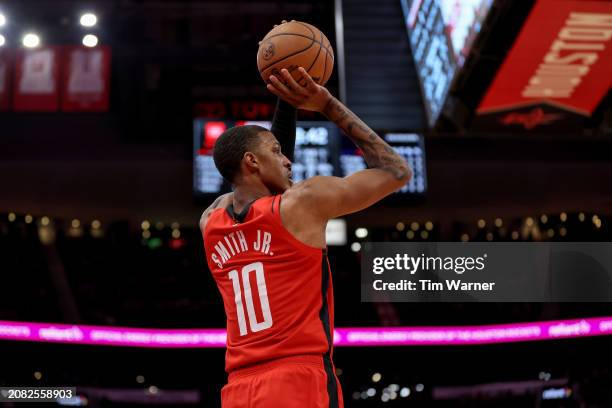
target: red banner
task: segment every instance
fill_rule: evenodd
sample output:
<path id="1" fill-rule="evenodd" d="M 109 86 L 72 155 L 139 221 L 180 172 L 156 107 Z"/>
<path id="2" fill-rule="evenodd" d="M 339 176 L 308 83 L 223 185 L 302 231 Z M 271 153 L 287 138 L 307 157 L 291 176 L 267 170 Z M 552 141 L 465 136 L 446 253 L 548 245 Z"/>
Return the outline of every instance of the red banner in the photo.
<path id="1" fill-rule="evenodd" d="M 0 111 L 5 111 L 9 109 L 10 103 L 10 76 L 12 63 L 11 56 L 7 48 L 0 48 Z"/>
<path id="2" fill-rule="evenodd" d="M 13 89 L 13 109 L 16 111 L 57 111 L 59 104 L 59 65 L 60 54 L 57 47 L 46 47 L 44 48 L 29 50 L 17 50 L 15 65 L 15 71 Z"/>
<path id="3" fill-rule="evenodd" d="M 612 86 L 612 1 L 543 0 L 539 0 L 535 5 L 518 37 L 477 110 L 479 114 L 484 114 L 535 107 L 548 106 L 589 117 Z M 530 111 L 520 113 L 531 117 L 505 117 L 505 124 L 530 121 L 532 127 L 534 118 L 543 124 L 554 122 L 560 118 L 552 116 L 543 116 L 543 111 Z"/>
<path id="4" fill-rule="evenodd" d="M 109 101 L 110 79 L 110 63 L 111 53 L 109 47 L 103 46 L 94 48 L 76 47 L 67 47 L 65 51 L 62 88 L 62 111 L 108 111 Z"/>

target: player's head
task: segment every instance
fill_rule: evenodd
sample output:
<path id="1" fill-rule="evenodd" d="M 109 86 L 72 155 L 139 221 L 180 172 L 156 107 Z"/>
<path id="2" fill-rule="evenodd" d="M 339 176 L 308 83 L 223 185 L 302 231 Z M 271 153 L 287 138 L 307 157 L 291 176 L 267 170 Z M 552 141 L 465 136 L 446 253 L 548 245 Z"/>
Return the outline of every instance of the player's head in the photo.
<path id="1" fill-rule="evenodd" d="M 232 184 L 237 185 L 253 183 L 263 183 L 271 193 L 281 193 L 290 187 L 292 183 L 291 176 L 291 162 L 282 154 L 279 142 L 271 132 L 262 127 L 253 125 L 246 125 L 231 128 L 225 131 L 216 141 L 213 155 L 215 164 L 221 175 Z"/>

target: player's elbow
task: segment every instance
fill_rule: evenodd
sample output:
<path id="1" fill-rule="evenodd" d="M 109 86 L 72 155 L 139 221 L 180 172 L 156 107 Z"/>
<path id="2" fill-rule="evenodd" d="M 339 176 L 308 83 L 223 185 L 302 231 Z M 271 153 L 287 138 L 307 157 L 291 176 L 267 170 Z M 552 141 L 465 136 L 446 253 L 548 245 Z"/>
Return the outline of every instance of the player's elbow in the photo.
<path id="1" fill-rule="evenodd" d="M 396 185 L 396 189 L 400 189 L 409 182 L 412 178 L 413 174 L 412 170 L 408 164 L 403 164 L 405 165 L 398 166 L 393 170 L 394 181 Z"/>

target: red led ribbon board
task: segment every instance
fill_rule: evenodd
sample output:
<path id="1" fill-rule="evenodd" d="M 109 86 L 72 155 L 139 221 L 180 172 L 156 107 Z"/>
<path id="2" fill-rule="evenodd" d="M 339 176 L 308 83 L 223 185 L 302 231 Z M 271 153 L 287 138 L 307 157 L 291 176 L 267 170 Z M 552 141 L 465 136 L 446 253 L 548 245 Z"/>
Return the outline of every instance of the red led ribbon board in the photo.
<path id="1" fill-rule="evenodd" d="M 514 44 L 479 106 L 476 124 L 494 125 L 497 129 L 506 127 L 510 130 L 530 130 L 547 127 L 558 128 L 572 123 L 576 125 L 591 115 L 612 85 L 612 1 L 539 0 L 535 5 Z"/>
<path id="2" fill-rule="evenodd" d="M 16 52 L 14 81 L 12 85 L 13 91 L 13 111 L 57 111 L 59 104 L 59 70 L 61 54 L 58 47 L 45 47 L 31 50 L 25 50 L 21 49 Z"/>
<path id="3" fill-rule="evenodd" d="M 64 59 L 62 89 L 62 110 L 71 112 L 76 111 L 108 111 L 110 82 L 110 60 L 111 56 L 110 47 L 105 46 L 93 48 L 76 46 L 64 48 Z"/>

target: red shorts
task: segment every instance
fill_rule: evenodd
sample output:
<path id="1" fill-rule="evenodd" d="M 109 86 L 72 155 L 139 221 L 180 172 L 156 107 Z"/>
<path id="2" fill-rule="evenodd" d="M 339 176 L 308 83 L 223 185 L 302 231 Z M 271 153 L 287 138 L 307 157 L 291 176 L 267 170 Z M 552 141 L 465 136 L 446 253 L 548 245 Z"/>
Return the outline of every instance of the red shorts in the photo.
<path id="1" fill-rule="evenodd" d="M 228 384 L 223 387 L 221 394 L 223 408 L 343 408 L 343 401 L 341 389 L 333 365 L 328 357 L 307 355 L 283 358 L 234 371 L 229 375 Z"/>

